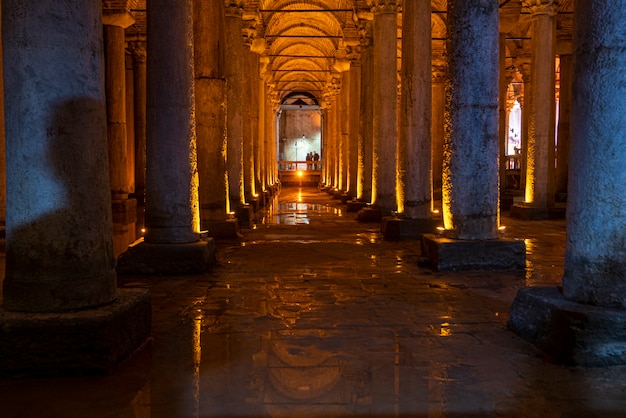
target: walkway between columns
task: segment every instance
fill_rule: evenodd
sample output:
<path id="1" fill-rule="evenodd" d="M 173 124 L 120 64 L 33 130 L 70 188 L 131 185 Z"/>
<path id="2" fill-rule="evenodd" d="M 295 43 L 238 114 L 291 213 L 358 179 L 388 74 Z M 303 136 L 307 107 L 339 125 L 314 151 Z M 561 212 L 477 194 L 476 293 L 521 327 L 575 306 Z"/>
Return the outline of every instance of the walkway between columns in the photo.
<path id="1" fill-rule="evenodd" d="M 242 239 L 218 242 L 219 265 L 209 274 L 175 277 L 120 277 L 120 286 L 151 288 L 153 312 L 153 341 L 110 376 L 97 378 L 30 380 L 0 380 L 0 403 L 3 417 L 177 417 L 339 416 L 403 417 L 452 415 L 467 416 L 588 416 L 592 415 L 613 416 L 626 409 L 626 367 L 575 369 L 551 364 L 530 344 L 505 329 L 511 303 L 519 287 L 531 285 L 556 285 L 562 273 L 566 223 L 561 220 L 527 222 L 503 218 L 507 236 L 527 239 L 528 272 L 480 272 L 438 273 L 419 265 L 419 247 L 415 241 L 392 242 L 381 240 L 378 223 L 358 223 L 340 202 L 313 188 L 285 188 L 269 210 L 260 213 L 255 228 L 242 231 Z"/>

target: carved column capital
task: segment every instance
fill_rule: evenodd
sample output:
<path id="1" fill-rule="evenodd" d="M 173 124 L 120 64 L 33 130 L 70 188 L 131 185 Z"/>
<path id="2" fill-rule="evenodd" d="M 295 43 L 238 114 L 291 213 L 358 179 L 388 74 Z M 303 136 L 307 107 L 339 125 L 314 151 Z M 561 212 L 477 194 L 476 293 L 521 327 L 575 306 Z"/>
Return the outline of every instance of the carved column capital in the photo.
<path id="1" fill-rule="evenodd" d="M 556 16 L 557 12 L 557 8 L 559 4 L 559 0 L 523 0 L 523 5 L 529 8 L 532 16 L 535 17 L 541 15 L 546 15 L 552 17 Z"/>
<path id="2" fill-rule="evenodd" d="M 402 0 L 367 0 L 367 4 L 371 9 L 372 13 L 376 14 L 393 13 L 397 13 L 401 11 L 402 5 Z"/>
<path id="3" fill-rule="evenodd" d="M 242 18 L 244 10 L 245 2 L 244 0 L 225 0 L 225 16 L 230 17 L 237 17 Z"/>

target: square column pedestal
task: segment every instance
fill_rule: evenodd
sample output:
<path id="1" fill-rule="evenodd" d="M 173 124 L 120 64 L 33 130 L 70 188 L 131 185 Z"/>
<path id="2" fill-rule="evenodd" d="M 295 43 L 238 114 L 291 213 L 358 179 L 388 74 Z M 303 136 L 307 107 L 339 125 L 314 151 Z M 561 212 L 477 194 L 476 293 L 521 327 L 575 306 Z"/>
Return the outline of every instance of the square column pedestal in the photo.
<path id="1" fill-rule="evenodd" d="M 613 365 L 626 365 L 626 310 L 601 307 L 576 303 L 566 300 L 562 295 L 558 287 L 527 287 L 519 290 L 511 308 L 508 325 L 510 330 L 532 343 L 552 357 L 554 361 L 572 366 L 582 366 L 601 367 Z"/>
<path id="2" fill-rule="evenodd" d="M 97 308 L 63 313 L 32 313 L 10 312 L 0 307 L 0 375 L 8 377 L 42 377 L 105 374 L 111 372 L 115 367 L 139 348 L 149 337 L 151 325 L 151 304 L 149 291 L 144 289 L 118 289 L 116 302 Z"/>
<path id="3" fill-rule="evenodd" d="M 196 274 L 208 272 L 215 263 L 215 241 L 211 236 L 192 243 L 178 244 L 163 244 L 147 243 L 141 238 L 129 246 L 127 250 L 118 257 L 116 269 L 118 274 L 123 275 L 173 275 Z"/>
<path id="4" fill-rule="evenodd" d="M 525 243 L 520 240 L 497 239 L 491 240 L 461 240 L 439 237 L 433 234 L 424 234 L 422 238 L 422 255 L 428 259 L 432 268 L 438 271 L 491 270 L 511 270 L 524 269 L 526 260 Z"/>
<path id="5" fill-rule="evenodd" d="M 432 234 L 436 232 L 436 228 L 441 224 L 441 219 L 413 219 L 394 217 L 383 217 L 381 225 L 381 232 L 385 240 L 396 241 L 404 239 L 421 239 L 424 234 Z"/>

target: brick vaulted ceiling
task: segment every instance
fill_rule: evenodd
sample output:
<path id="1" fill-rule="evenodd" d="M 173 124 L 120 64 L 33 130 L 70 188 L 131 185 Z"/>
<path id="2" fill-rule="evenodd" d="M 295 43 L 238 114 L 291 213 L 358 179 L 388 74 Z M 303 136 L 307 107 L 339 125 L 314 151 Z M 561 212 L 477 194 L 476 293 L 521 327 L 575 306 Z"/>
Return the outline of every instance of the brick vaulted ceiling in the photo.
<path id="1" fill-rule="evenodd" d="M 262 61 L 271 75 L 272 84 L 280 99 L 295 93 L 306 93 L 315 97 L 321 103 L 325 92 L 332 84 L 332 80 L 349 67 L 350 61 L 360 60 L 361 38 L 365 31 L 367 22 L 372 19 L 371 4 L 380 1 L 400 4 L 403 2 L 420 0 L 224 0 L 226 4 L 236 4 L 243 7 L 244 32 L 242 38 L 254 51 L 264 57 Z M 513 70 L 519 57 L 530 55 L 531 17 L 528 6 L 532 4 L 557 3 L 559 12 L 557 22 L 559 36 L 571 36 L 573 0 L 500 0 L 501 32 L 506 33 L 506 67 Z M 446 21 L 447 0 L 431 0 L 432 11 L 431 28 L 433 47 L 433 71 L 439 71 L 445 68 Z M 146 22 L 146 0 L 103 0 L 104 13 L 130 12 L 136 20 L 135 24 L 127 29 L 128 39 L 145 38 Z M 402 18 L 401 12 L 398 16 L 398 70 L 401 64 Z"/>

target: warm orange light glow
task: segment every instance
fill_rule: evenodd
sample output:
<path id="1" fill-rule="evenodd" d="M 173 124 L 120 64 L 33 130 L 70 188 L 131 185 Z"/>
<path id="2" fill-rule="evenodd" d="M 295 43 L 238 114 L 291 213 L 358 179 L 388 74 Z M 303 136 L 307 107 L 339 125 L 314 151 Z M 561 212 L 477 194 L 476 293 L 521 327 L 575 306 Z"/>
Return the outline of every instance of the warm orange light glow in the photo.
<path id="1" fill-rule="evenodd" d="M 297 176 L 299 177 L 303 177 L 303 172 L 299 170 L 297 172 Z"/>

